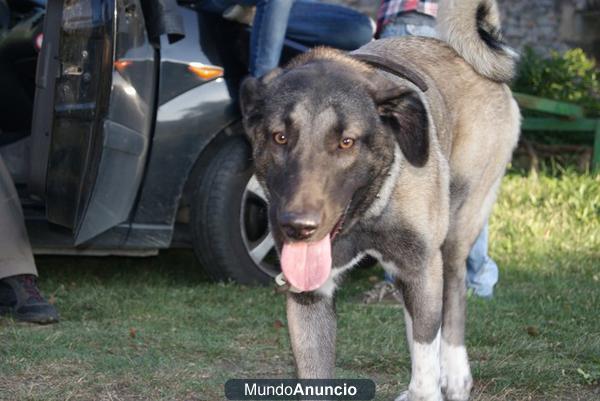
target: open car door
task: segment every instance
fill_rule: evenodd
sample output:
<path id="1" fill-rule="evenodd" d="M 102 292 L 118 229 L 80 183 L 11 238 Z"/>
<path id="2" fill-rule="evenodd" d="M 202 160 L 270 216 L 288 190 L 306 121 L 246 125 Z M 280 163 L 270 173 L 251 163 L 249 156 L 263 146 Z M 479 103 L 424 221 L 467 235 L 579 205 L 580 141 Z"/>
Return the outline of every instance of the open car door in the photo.
<path id="1" fill-rule="evenodd" d="M 134 206 L 145 168 L 152 126 L 155 116 L 155 99 L 157 95 L 158 51 L 152 46 L 148 37 L 141 0 L 48 0 L 43 43 L 38 63 L 34 111 L 30 187 L 33 194 L 45 200 L 47 220 L 73 230 L 75 244 L 80 244 L 127 220 Z"/>

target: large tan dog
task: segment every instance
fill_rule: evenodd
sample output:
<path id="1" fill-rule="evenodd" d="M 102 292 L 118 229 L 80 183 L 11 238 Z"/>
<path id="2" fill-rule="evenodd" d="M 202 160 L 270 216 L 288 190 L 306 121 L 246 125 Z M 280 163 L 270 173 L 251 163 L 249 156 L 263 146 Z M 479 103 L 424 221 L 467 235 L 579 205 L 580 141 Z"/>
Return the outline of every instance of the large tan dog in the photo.
<path id="1" fill-rule="evenodd" d="M 258 180 L 268 194 L 270 225 L 280 253 L 283 273 L 294 291 L 289 292 L 286 311 L 299 378 L 328 378 L 334 376 L 336 323 L 333 296 L 342 274 L 365 255 L 375 256 L 389 273 L 396 277 L 404 298 L 406 327 L 412 362 L 412 374 L 408 390 L 398 399 L 413 401 L 468 400 L 472 382 L 464 339 L 465 313 L 465 259 L 490 213 L 502 176 L 518 137 L 521 115 L 506 83 L 513 76 L 514 54 L 500 41 L 497 5 L 493 0 L 453 0 L 440 3 L 439 30 L 442 40 L 414 37 L 378 40 L 349 55 L 328 49 L 317 49 L 258 80 L 249 77 L 242 86 L 241 97 L 245 126 L 252 143 Z"/>

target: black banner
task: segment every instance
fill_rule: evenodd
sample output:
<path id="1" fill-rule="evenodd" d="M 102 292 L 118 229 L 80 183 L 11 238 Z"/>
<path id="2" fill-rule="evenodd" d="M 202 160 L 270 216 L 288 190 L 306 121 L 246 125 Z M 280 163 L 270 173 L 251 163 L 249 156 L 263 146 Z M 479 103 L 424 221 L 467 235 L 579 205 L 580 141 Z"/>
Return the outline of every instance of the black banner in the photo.
<path id="1" fill-rule="evenodd" d="M 304 379 L 300 380 L 292 379 L 230 379 L 225 384 L 225 395 L 228 400 L 237 400 L 241 401 L 250 400 L 256 401 L 271 400 L 334 400 L 354 401 L 371 400 L 375 397 L 375 384 L 372 380 L 364 379 Z"/>

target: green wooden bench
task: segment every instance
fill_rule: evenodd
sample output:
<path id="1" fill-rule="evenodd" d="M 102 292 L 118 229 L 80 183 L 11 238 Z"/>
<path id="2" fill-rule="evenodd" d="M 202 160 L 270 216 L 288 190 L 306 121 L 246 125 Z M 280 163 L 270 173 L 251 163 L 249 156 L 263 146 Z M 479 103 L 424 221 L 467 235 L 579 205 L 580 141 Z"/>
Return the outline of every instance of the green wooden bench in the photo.
<path id="1" fill-rule="evenodd" d="M 593 138 L 592 172 L 600 172 L 600 119 L 585 118 L 583 108 L 579 106 L 565 102 L 556 101 L 520 93 L 513 93 L 514 96 L 521 109 L 530 110 L 539 112 L 549 115 L 541 117 L 524 117 L 522 124 L 522 131 L 539 131 L 550 132 L 590 134 Z"/>

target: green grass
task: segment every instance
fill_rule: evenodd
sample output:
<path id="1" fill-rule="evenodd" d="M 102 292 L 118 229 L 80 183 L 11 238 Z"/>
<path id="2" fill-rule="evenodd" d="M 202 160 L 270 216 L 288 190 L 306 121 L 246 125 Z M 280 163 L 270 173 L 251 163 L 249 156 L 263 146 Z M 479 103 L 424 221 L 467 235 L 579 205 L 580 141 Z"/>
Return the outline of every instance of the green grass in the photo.
<path id="1" fill-rule="evenodd" d="M 62 322 L 56 326 L 42 327 L 16 323 L 9 319 L 0 319 L 0 400 L 223 400 L 223 384 L 228 378 L 293 377 L 293 363 L 285 324 L 284 297 L 270 289 L 210 283 L 189 251 L 172 251 L 148 259 L 110 258 L 38 257 L 42 288 L 61 310 Z M 565 172 L 558 177 L 509 175 L 505 181 L 491 221 L 491 255 L 502 269 L 494 300 L 469 299 L 468 342 L 475 381 L 473 400 L 600 400 L 600 178 Z M 338 376 L 371 378 L 377 382 L 377 400 L 391 400 L 409 381 L 409 363 L 400 308 L 387 304 L 361 305 L 360 296 L 381 273 L 378 269 L 355 271 L 338 295 Z"/>

